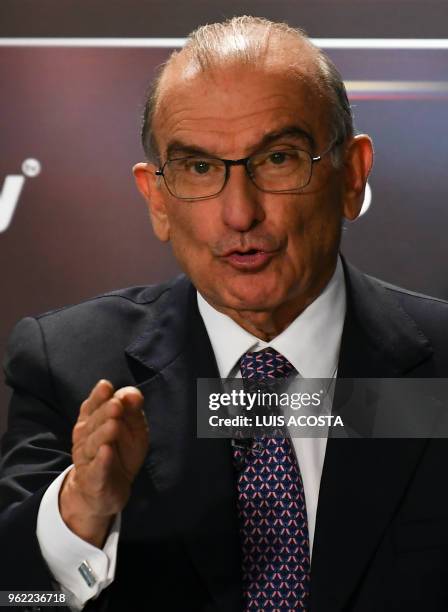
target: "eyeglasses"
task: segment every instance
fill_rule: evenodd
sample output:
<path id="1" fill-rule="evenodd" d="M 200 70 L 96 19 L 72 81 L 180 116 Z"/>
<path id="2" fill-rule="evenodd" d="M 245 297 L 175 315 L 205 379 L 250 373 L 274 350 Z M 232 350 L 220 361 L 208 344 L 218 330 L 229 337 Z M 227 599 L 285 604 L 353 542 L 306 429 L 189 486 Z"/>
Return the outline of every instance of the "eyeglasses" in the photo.
<path id="1" fill-rule="evenodd" d="M 250 179 L 257 188 L 263 192 L 276 193 L 296 192 L 307 186 L 311 180 L 313 165 L 318 162 L 336 146 L 342 142 L 338 139 L 331 144 L 322 154 L 314 157 L 308 152 L 298 148 L 276 149 L 255 154 L 248 157 L 236 160 L 222 159 L 209 156 L 192 155 L 168 160 L 154 173 L 158 176 L 162 176 L 168 190 L 175 198 L 186 200 L 198 200 L 210 198 L 219 194 L 224 188 L 229 178 L 231 166 L 244 166 Z"/>

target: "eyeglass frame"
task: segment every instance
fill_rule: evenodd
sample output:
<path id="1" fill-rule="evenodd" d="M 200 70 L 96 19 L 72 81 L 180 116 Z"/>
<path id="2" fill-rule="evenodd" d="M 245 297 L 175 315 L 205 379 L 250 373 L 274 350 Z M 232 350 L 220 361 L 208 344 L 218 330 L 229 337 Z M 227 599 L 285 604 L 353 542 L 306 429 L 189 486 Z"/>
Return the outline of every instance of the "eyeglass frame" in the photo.
<path id="1" fill-rule="evenodd" d="M 254 178 L 249 167 L 250 160 L 261 152 L 255 153 L 249 156 L 235 160 L 225 159 L 208 155 L 202 155 L 206 159 L 212 159 L 224 163 L 225 169 L 225 173 L 223 185 L 219 191 L 211 195 L 195 197 L 180 197 L 172 192 L 165 177 L 164 170 L 167 164 L 174 161 L 180 161 L 186 159 L 190 159 L 193 155 L 166 160 L 155 172 L 155 176 L 163 177 L 166 187 L 170 194 L 177 199 L 188 201 L 204 200 L 216 197 L 224 190 L 230 176 L 230 166 L 244 166 L 248 177 L 257 189 L 265 193 L 298 193 L 310 184 L 312 177 L 314 164 L 320 162 L 322 158 L 343 142 L 342 138 L 338 137 L 319 155 L 313 156 L 307 151 L 298 147 L 292 147 L 289 149 L 284 149 L 268 151 L 266 153 L 284 152 L 290 150 L 301 151 L 309 156 L 311 164 L 310 167 L 310 174 L 307 183 L 299 188 L 283 190 L 267 190 L 260 187 L 255 183 Z"/>

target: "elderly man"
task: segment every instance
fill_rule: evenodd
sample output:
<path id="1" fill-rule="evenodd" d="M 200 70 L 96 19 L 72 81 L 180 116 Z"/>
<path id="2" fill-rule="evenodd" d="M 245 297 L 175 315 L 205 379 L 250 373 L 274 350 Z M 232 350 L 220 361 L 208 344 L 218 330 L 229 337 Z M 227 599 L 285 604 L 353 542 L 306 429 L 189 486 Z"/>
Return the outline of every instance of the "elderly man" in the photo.
<path id="1" fill-rule="evenodd" d="M 446 377 L 448 305 L 367 278 L 338 256 L 343 218 L 353 220 L 359 214 L 373 155 L 370 137 L 354 134 L 350 109 L 341 78 L 331 61 L 298 30 L 262 19 L 243 17 L 197 29 L 180 52 L 172 54 L 148 98 L 142 136 L 148 160 L 133 167 L 137 185 L 146 200 L 155 235 L 170 243 L 186 275 L 162 286 L 126 289 L 19 323 L 12 336 L 4 367 L 12 391 L 9 430 L 3 441 L 1 539 L 7 561 L 0 578 L 2 589 L 62 590 L 73 609 L 178 611 L 307 610 L 323 611 L 445 610 L 448 604 L 448 490 L 436 482 L 447 454 L 445 442 L 414 440 L 263 439 L 261 447 L 242 450 L 228 441 L 196 438 L 196 379 L 247 375 L 251 368 L 273 378 L 286 372 L 296 377 Z"/>

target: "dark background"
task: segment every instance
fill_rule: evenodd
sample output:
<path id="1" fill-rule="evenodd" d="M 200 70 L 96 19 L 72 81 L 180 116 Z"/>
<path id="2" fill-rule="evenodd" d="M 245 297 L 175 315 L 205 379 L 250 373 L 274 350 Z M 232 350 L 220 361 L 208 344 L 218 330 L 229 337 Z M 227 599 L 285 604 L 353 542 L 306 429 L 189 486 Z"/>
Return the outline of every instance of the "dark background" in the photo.
<path id="1" fill-rule="evenodd" d="M 26 179 L 11 225 L 0 236 L 0 262 L 2 266 L 2 294 L 0 306 L 0 354 L 14 323 L 25 314 L 35 314 L 123 286 L 158 282 L 178 272 L 168 247 L 160 245 L 152 235 L 143 201 L 135 189 L 130 167 L 143 158 L 139 142 L 139 122 L 145 90 L 157 66 L 168 56 L 169 48 L 117 46 L 112 47 L 20 46 L 12 41 L 0 47 L 0 193 L 6 176 L 20 174 L 23 160 L 36 157 L 43 168 L 38 176 Z M 372 274 L 414 290 L 448 299 L 447 244 L 448 211 L 446 182 L 448 151 L 448 50 L 389 49 L 327 49 L 346 79 L 358 129 L 369 133 L 375 141 L 376 161 L 370 183 L 373 195 L 372 204 L 367 214 L 347 228 L 342 250 L 359 267 Z M 0 37 L 140 37 L 151 38 L 182 37 L 199 24 L 246 12 L 286 21 L 305 28 L 313 38 L 448 38 L 448 2 L 392 2 L 388 0 L 345 2 L 340 0 L 229 2 L 190 1 L 174 7 L 158 1 L 40 0 L 0 0 Z M 0 434 L 5 426 L 8 391 L 0 383 Z"/>
<path id="2" fill-rule="evenodd" d="M 183 37 L 198 25 L 245 13 L 288 22 L 306 29 L 310 36 L 319 37 L 446 38 L 448 25 L 448 9 L 446 0 L 231 0 L 218 2 L 211 0 L 191 0 L 182 2 L 162 0 L 0 0 L 0 36 L 95 36 L 115 37 L 119 36 L 144 37 Z"/>

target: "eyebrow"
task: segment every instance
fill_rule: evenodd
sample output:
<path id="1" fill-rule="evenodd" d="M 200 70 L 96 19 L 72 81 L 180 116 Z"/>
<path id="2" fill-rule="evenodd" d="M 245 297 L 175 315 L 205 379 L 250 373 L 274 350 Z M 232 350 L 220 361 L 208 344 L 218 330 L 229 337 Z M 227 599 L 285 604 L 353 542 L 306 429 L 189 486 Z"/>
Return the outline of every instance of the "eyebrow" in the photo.
<path id="1" fill-rule="evenodd" d="M 197 146 L 186 144 L 179 140 L 173 140 L 168 144 L 167 151 L 167 159 L 170 159 L 171 155 L 178 153 L 184 155 L 184 154 L 195 155 L 201 155 L 209 157 L 213 157 L 213 155 L 207 150 Z"/>
<path id="2" fill-rule="evenodd" d="M 265 135 L 257 147 L 261 149 L 271 144 L 275 141 L 283 137 L 291 137 L 302 140 L 306 140 L 310 146 L 314 149 L 315 143 L 314 139 L 311 134 L 302 128 L 295 125 L 290 125 L 292 126 L 287 126 L 277 131 L 271 132 Z"/>
<path id="3" fill-rule="evenodd" d="M 306 141 L 314 150 L 315 141 L 311 134 L 302 128 L 296 125 L 291 125 L 266 134 L 255 147 L 255 152 L 263 149 L 283 137 L 290 137 Z M 177 140 L 172 140 L 167 147 L 167 159 L 172 159 L 172 155 L 178 154 L 185 155 L 200 155 L 210 157 L 218 157 L 206 149 Z"/>

